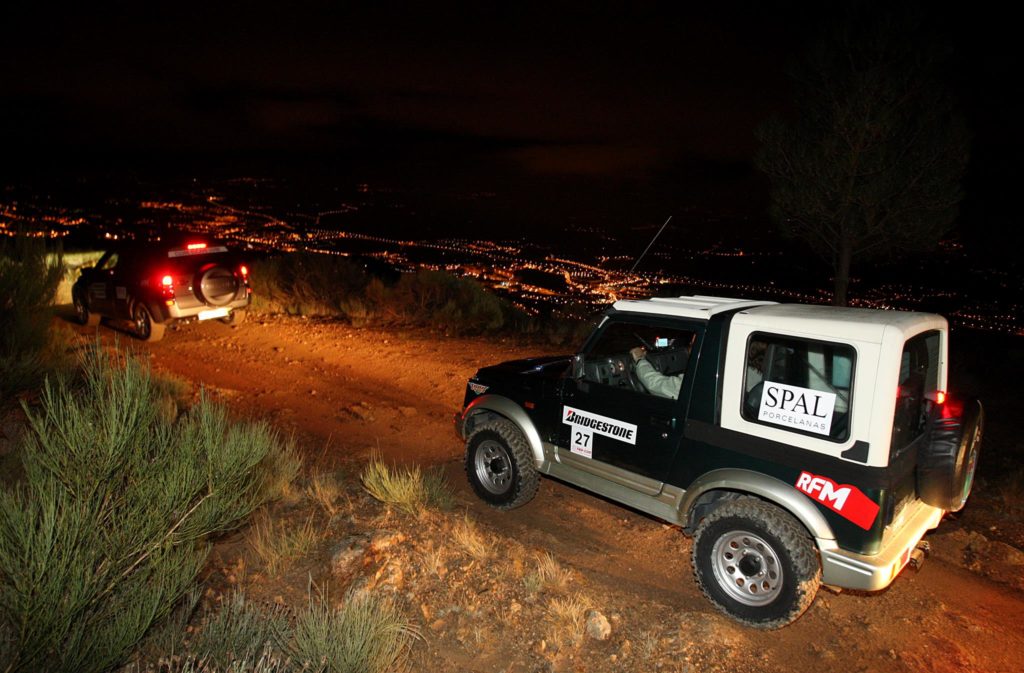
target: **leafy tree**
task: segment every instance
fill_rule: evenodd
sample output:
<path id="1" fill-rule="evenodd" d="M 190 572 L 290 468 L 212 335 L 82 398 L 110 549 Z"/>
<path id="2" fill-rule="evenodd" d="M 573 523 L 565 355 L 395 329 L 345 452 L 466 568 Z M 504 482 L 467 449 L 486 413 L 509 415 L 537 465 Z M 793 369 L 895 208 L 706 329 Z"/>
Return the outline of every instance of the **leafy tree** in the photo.
<path id="1" fill-rule="evenodd" d="M 834 269 L 834 304 L 846 306 L 852 263 L 872 258 L 890 257 L 934 247 L 953 225 L 962 195 L 960 184 L 968 158 L 969 138 L 965 125 L 940 81 L 938 43 L 923 36 L 928 34 L 909 17 L 880 17 L 848 14 L 843 22 L 825 32 L 790 70 L 795 96 L 796 119 L 774 118 L 763 124 L 758 133 L 762 147 L 757 159 L 758 168 L 769 176 L 772 186 L 772 214 L 785 234 L 805 241 Z"/>

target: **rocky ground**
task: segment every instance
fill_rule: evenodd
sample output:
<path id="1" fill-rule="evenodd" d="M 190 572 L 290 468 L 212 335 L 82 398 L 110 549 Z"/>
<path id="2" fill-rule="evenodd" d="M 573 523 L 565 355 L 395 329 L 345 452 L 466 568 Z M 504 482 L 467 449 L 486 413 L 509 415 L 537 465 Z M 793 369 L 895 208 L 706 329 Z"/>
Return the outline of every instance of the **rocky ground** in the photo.
<path id="1" fill-rule="evenodd" d="M 255 549 L 252 528 L 219 543 L 210 567 L 211 597 L 240 586 L 253 598 L 295 606 L 306 602 L 311 581 L 339 598 L 348 590 L 392 592 L 422 633 L 412 659 L 413 670 L 530 671 L 1019 671 L 1024 657 L 1024 557 L 1019 548 L 1020 516 L 984 486 L 962 514 L 929 536 L 934 553 L 919 572 L 905 571 L 888 590 L 873 595 L 823 592 L 797 623 L 774 633 L 745 629 L 717 613 L 696 588 L 690 569 L 690 540 L 675 528 L 553 480 L 543 480 L 539 496 L 527 506 L 507 513 L 490 510 L 472 495 L 461 469 L 461 444 L 452 431 L 451 414 L 460 407 L 466 379 L 481 365 L 551 351 L 543 346 L 524 346 L 511 340 L 457 339 L 428 334 L 354 329 L 341 324 L 265 316 L 234 329 L 218 324 L 185 325 L 157 344 L 142 345 L 121 334 L 119 341 L 137 347 L 158 371 L 205 388 L 243 416 L 265 418 L 297 438 L 307 465 L 292 494 L 267 512 L 263 525 L 282 531 L 311 530 L 307 552 L 272 569 Z M 381 505 L 361 488 L 358 477 L 362 463 L 374 451 L 399 464 L 435 465 L 445 472 L 456 496 L 453 508 L 409 514 Z M 101 338 L 112 340 L 116 331 L 102 325 Z M 1016 441 L 997 432 L 995 441 Z M 88 338 L 93 330 L 74 328 Z"/>

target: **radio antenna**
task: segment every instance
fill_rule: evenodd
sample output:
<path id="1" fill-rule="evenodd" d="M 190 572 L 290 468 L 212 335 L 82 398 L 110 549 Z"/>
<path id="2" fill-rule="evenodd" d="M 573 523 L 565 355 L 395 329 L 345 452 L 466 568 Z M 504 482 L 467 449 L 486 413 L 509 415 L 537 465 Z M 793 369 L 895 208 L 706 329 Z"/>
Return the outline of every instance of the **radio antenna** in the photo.
<path id="1" fill-rule="evenodd" d="M 673 216 L 670 215 L 666 220 L 658 231 L 651 240 L 645 249 L 637 259 L 630 270 L 630 273 L 634 272 L 640 262 L 666 227 L 671 220 Z"/>

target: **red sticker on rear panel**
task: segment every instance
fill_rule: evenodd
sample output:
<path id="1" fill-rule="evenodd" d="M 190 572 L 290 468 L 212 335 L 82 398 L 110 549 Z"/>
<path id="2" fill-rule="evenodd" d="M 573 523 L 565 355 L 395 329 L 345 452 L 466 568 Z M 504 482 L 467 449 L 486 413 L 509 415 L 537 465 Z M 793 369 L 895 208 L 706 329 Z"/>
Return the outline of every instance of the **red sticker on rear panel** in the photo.
<path id="1" fill-rule="evenodd" d="M 865 530 L 870 529 L 876 518 L 879 510 L 879 505 L 870 499 L 862 492 L 854 486 L 846 484 L 840 485 L 826 477 L 819 476 L 806 472 L 802 472 L 795 485 L 798 490 Z"/>

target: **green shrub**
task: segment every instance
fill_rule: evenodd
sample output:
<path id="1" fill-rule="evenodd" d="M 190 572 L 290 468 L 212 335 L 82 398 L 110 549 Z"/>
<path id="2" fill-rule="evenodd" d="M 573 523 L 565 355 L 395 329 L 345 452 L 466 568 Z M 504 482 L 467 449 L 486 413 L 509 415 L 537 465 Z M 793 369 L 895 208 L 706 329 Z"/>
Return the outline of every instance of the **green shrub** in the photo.
<path id="1" fill-rule="evenodd" d="M 310 253 L 295 253 L 255 262 L 251 276 L 254 309 L 298 315 L 335 317 L 345 319 L 358 326 L 374 325 L 421 327 L 440 329 L 453 334 L 476 334 L 509 331 L 524 333 L 535 328 L 532 319 L 509 302 L 489 292 L 474 280 L 456 277 L 444 272 L 423 269 L 401 276 L 396 283 L 389 284 L 366 273 L 362 266 L 350 258 Z"/>
<path id="2" fill-rule="evenodd" d="M 288 639 L 290 628 L 282 607 L 276 606 L 264 611 L 249 603 L 242 592 L 234 592 L 227 598 L 216 612 L 209 616 L 191 645 L 191 650 L 198 659 L 219 670 L 227 670 L 233 662 L 256 662 L 266 650 L 280 650 Z"/>
<path id="3" fill-rule="evenodd" d="M 64 272 L 60 254 L 49 257 L 42 239 L 18 235 L 12 239 L 4 238 L 0 241 L 0 326 L 0 391 L 0 405 L 14 393 L 37 384 L 49 367 L 55 347 L 49 330 L 52 317 L 51 303 Z"/>
<path id="4" fill-rule="evenodd" d="M 294 315 L 347 317 L 347 307 L 360 311 L 364 309 L 351 303 L 351 298 L 361 294 L 369 280 L 361 266 L 347 257 L 302 252 L 274 257 L 254 262 L 250 280 L 253 288 L 253 306 L 258 310 L 278 311 Z"/>
<path id="5" fill-rule="evenodd" d="M 120 663 L 153 625 L 161 621 L 193 586 L 207 555 L 209 537 L 234 528 L 265 500 L 273 457 L 281 450 L 277 435 L 265 424 L 232 424 L 223 408 L 204 399 L 177 420 L 168 420 L 146 366 L 131 358 L 109 356 L 95 348 L 85 356 L 83 383 L 76 385 L 62 379 L 44 386 L 39 410 L 26 408 L 32 431 L 21 444 L 25 480 L 0 494 L 0 634 L 7 632 L 10 645 L 8 671 L 106 671 Z"/>
<path id="6" fill-rule="evenodd" d="M 309 608 L 298 616 L 291 645 L 291 653 L 294 660 L 310 664 L 313 670 L 323 670 L 328 673 L 386 673 L 403 669 L 412 643 L 420 636 L 417 630 L 405 617 L 392 600 L 373 594 L 361 594 L 357 596 L 350 595 L 339 609 L 330 609 L 325 599 L 310 602 Z"/>

